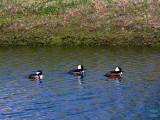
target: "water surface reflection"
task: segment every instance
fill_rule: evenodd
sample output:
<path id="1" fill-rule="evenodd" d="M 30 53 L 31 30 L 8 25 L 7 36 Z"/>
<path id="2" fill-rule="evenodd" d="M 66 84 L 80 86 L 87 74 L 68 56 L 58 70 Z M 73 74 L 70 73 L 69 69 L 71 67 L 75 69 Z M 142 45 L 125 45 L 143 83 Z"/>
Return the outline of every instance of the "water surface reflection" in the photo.
<path id="1" fill-rule="evenodd" d="M 136 47 L 138 48 L 106 47 L 0 47 L 0 78 L 1 82 L 0 87 L 0 103 L 1 107 L 0 114 L 0 119 L 46 119 L 67 120 L 96 119 L 100 120 L 109 119 L 117 120 L 118 119 L 157 119 L 159 116 L 159 82 L 160 72 L 159 68 L 160 58 L 159 54 L 160 50 L 159 48 L 144 48 Z M 108 79 L 103 75 L 114 69 L 117 65 L 122 67 L 124 71 L 122 79 Z M 79 64 L 83 64 L 86 69 L 86 72 L 84 76 L 76 76 L 67 74 L 68 71 L 75 68 Z M 32 81 L 25 78 L 25 76 L 40 69 L 44 71 L 44 79 Z"/>

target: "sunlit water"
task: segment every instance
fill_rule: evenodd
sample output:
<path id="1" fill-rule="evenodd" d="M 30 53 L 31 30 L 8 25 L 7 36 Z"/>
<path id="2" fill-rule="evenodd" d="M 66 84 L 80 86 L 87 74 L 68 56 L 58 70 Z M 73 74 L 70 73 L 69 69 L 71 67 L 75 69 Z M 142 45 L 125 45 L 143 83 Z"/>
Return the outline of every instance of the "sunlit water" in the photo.
<path id="1" fill-rule="evenodd" d="M 139 48 L 107 47 L 0 47 L 0 82 L 1 80 L 0 89 L 0 119 L 12 120 L 20 120 L 25 119 L 30 120 L 32 119 L 39 120 L 115 120 L 124 119 L 128 120 L 149 119 L 158 119 L 160 116 L 159 96 L 160 84 L 160 48 Z M 122 80 L 109 79 L 105 78 L 104 74 L 114 69 L 118 64 L 124 71 Z M 76 69 L 78 64 L 83 64 L 86 70 L 84 78 L 80 78 L 66 73 L 72 69 Z M 35 72 L 40 69 L 44 71 L 44 79 L 41 81 L 36 80 L 32 81 L 26 78 L 25 76 Z"/>

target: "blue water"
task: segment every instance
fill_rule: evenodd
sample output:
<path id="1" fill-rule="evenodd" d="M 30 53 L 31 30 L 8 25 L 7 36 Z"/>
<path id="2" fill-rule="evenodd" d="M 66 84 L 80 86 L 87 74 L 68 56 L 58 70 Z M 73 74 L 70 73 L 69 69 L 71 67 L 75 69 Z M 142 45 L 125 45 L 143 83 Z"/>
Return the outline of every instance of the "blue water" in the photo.
<path id="1" fill-rule="evenodd" d="M 0 47 L 0 82 L 1 80 L 0 89 L 0 119 L 7 120 L 23 120 L 21 119 L 29 120 L 33 119 L 38 120 L 135 120 L 142 119 L 147 120 L 153 119 L 158 120 L 160 117 L 160 107 L 159 102 L 160 98 L 160 94 L 159 90 L 160 86 L 160 48 L 142 48 L 102 47 Z M 118 64 L 124 71 L 122 79 L 109 79 L 103 76 L 106 73 L 114 69 Z M 66 73 L 72 69 L 76 69 L 78 64 L 83 64 L 86 70 L 85 76 L 82 78 L 68 74 Z M 35 72 L 40 69 L 44 72 L 44 80 L 28 80 L 25 76 Z"/>

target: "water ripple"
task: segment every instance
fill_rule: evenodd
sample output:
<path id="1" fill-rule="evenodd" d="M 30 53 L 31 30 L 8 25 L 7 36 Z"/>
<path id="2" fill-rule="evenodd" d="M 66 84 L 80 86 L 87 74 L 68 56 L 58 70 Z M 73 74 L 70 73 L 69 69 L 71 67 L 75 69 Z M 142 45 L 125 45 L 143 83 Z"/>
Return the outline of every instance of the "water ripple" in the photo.
<path id="1" fill-rule="evenodd" d="M 0 104 L 1 108 L 0 113 L 0 119 L 14 119 L 18 120 L 25 119 L 45 119 L 68 120 L 96 119 L 100 120 L 109 119 L 115 120 L 120 119 L 150 119 L 153 114 L 158 118 L 159 112 L 159 78 L 160 76 L 158 68 L 159 68 L 160 56 L 159 57 L 160 50 L 155 48 L 130 48 L 108 47 L 34 47 L 11 47 L 9 48 L 0 48 L 0 71 L 0 78 L 1 82 L 0 89 Z M 124 75 L 121 80 L 109 79 L 105 78 L 104 74 L 114 69 L 117 65 L 121 66 L 124 71 Z M 84 78 L 82 79 L 76 76 L 67 74 L 68 71 L 76 68 L 78 64 L 83 64 L 86 70 Z M 35 72 L 39 69 L 44 70 L 44 79 L 40 81 L 36 80 L 32 81 L 23 76 L 25 76 Z"/>

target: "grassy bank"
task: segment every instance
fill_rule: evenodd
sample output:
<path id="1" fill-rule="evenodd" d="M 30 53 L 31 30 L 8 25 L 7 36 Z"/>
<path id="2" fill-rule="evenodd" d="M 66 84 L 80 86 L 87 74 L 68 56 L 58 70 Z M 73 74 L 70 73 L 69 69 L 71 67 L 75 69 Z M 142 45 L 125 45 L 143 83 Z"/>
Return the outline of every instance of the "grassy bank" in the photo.
<path id="1" fill-rule="evenodd" d="M 160 0 L 2 0 L 0 3 L 0 45 L 117 45 L 134 46 L 138 45 L 145 46 L 160 46 Z"/>

